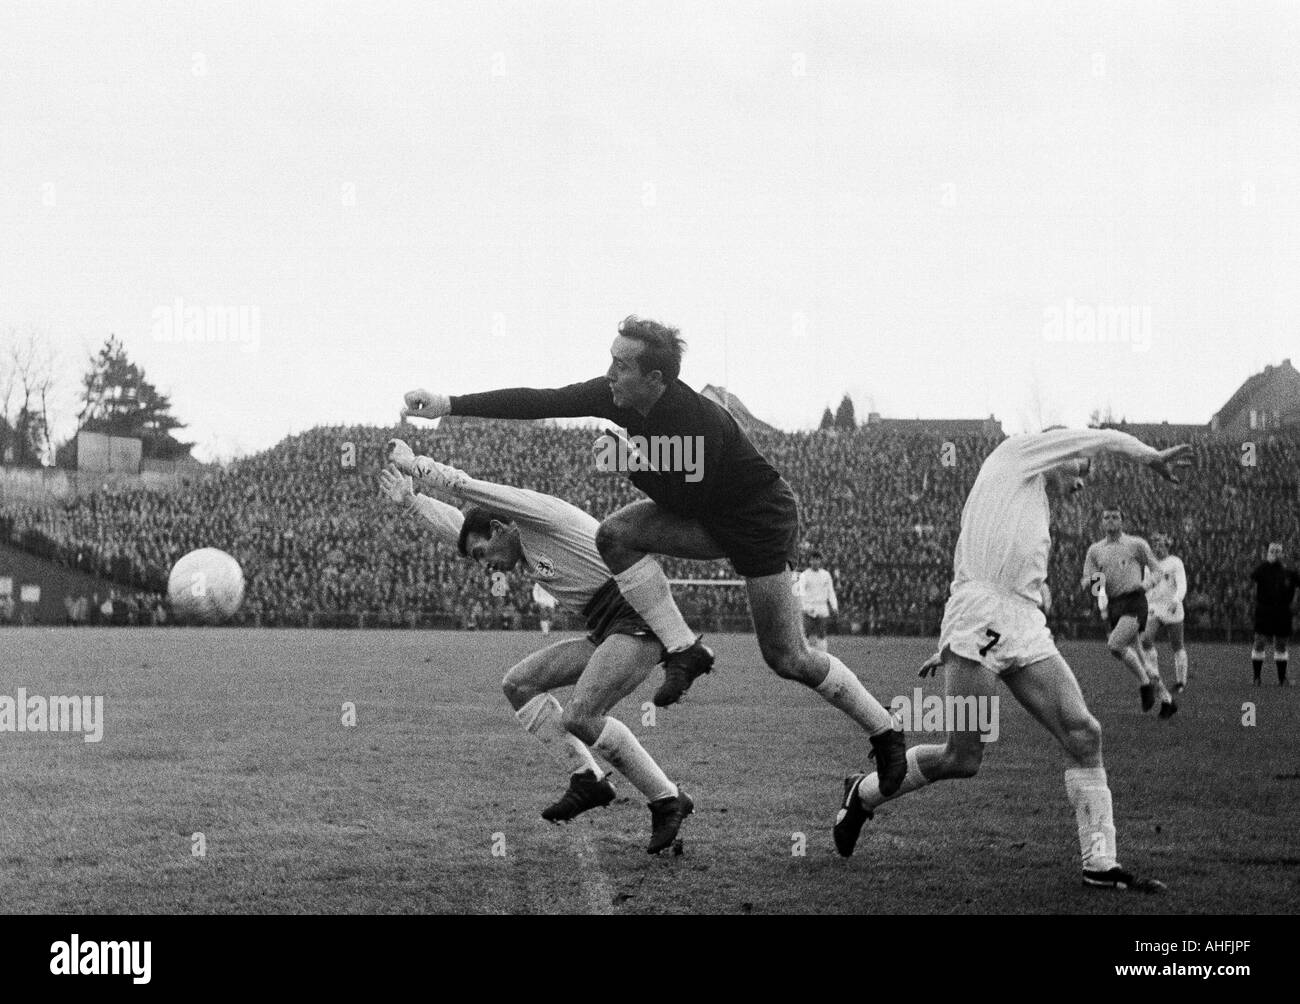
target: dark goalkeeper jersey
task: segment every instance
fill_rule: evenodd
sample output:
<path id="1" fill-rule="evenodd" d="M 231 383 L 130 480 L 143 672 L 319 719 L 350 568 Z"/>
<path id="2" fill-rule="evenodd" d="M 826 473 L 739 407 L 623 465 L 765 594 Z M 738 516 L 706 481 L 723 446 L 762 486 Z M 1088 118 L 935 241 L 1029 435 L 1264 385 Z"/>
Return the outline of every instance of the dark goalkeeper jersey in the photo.
<path id="1" fill-rule="evenodd" d="M 450 397 L 452 415 L 490 418 L 531 419 L 592 416 L 607 419 L 627 429 L 629 437 L 702 437 L 703 460 L 694 473 L 684 469 L 629 473 L 631 482 L 654 501 L 672 511 L 699 519 L 722 516 L 738 502 L 747 502 L 768 486 L 779 480 L 780 475 L 756 449 L 727 410 L 694 391 L 679 379 L 670 384 L 647 416 L 615 405 L 607 379 L 601 377 L 556 389 L 515 388 Z"/>
<path id="2" fill-rule="evenodd" d="M 1258 565 L 1251 574 L 1251 579 L 1257 584 L 1256 603 L 1259 608 L 1270 611 L 1288 611 L 1295 593 L 1300 587 L 1300 573 L 1286 567 L 1280 562 L 1265 562 Z"/>

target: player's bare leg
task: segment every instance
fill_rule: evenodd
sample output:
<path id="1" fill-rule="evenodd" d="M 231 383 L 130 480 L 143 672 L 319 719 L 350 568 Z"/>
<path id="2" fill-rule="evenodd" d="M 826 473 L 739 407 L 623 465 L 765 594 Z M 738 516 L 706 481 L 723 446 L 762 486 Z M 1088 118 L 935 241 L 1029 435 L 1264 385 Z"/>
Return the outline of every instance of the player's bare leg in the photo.
<path id="1" fill-rule="evenodd" d="M 656 854 L 671 845 L 683 820 L 693 809 L 693 802 L 664 772 L 624 723 L 607 714 L 615 705 L 639 686 L 659 662 L 662 652 L 659 642 L 648 638 L 615 634 L 607 638 L 597 649 L 578 681 L 564 713 L 564 723 L 569 732 L 588 744 L 636 787 L 646 799 L 652 815 L 652 837 L 647 850 Z"/>
<path id="2" fill-rule="evenodd" d="M 1157 681 L 1152 678 L 1138 644 L 1139 626 L 1137 617 L 1125 616 L 1120 618 L 1107 640 L 1108 648 L 1112 655 L 1129 669 L 1139 681 L 1142 711 L 1149 711 L 1155 704 L 1158 691 L 1163 688 L 1163 684 L 1157 685 Z"/>
<path id="3" fill-rule="evenodd" d="M 671 512 L 648 500 L 638 500 L 611 514 L 601 523 L 596 536 L 596 546 L 618 585 L 620 593 L 653 630 L 669 653 L 664 662 L 665 681 L 653 697 L 658 707 L 676 703 L 695 678 L 712 670 L 713 654 L 687 626 L 673 600 L 667 579 L 654 554 L 711 561 L 725 556 L 700 523 Z"/>
<path id="4" fill-rule="evenodd" d="M 789 575 L 783 571 L 772 575 L 745 579 L 756 634 L 764 660 L 780 677 L 803 683 L 854 720 L 868 733 L 885 791 L 891 794 L 897 791 L 906 774 L 906 745 L 901 732 L 896 730 L 891 715 L 869 692 L 854 673 L 834 655 L 811 649 L 803 633 L 802 612 L 791 589 Z"/>
<path id="5" fill-rule="evenodd" d="M 1288 643 L 1288 638 L 1278 635 L 1274 640 L 1274 659 L 1279 686 L 1288 686 L 1287 671 L 1289 658 Z"/>
<path id="6" fill-rule="evenodd" d="M 1067 795 L 1076 812 L 1084 884 L 1094 887 L 1152 892 L 1162 891 L 1165 885 L 1155 880 L 1138 878 L 1118 864 L 1111 795 L 1102 758 L 1101 727 L 1088 709 L 1073 673 L 1063 658 L 1057 655 L 1005 674 L 1002 679 L 1015 697 L 1060 743 L 1072 765 L 1064 774 Z"/>
<path id="7" fill-rule="evenodd" d="M 1156 688 L 1155 693 L 1161 702 L 1160 716 L 1163 720 L 1171 717 L 1178 710 L 1178 706 L 1164 683 L 1159 670 L 1159 654 L 1156 642 L 1162 623 L 1158 618 L 1149 617 L 1146 627 L 1139 636 L 1137 647 L 1147 672 L 1147 679 Z"/>
<path id="8" fill-rule="evenodd" d="M 584 809 L 606 804 L 613 800 L 613 789 L 585 742 L 565 727 L 565 712 L 550 691 L 578 683 L 597 649 L 589 640 L 582 638 L 558 642 L 525 658 L 506 674 L 502 686 L 519 722 L 570 775 L 569 790 L 559 801 L 543 810 L 542 817 L 553 822 L 571 818 Z"/>
<path id="9" fill-rule="evenodd" d="M 913 746 L 907 750 L 905 778 L 898 790 L 890 794 L 882 793 L 878 772 L 854 775 L 846 779 L 843 802 L 833 831 L 837 852 L 846 857 L 852 854 L 862 827 L 881 804 L 940 780 L 974 777 L 981 765 L 985 746 L 977 730 L 949 732 L 945 743 Z M 986 699 L 993 696 L 997 689 L 995 676 L 977 662 L 948 652 L 943 661 L 946 696 Z"/>

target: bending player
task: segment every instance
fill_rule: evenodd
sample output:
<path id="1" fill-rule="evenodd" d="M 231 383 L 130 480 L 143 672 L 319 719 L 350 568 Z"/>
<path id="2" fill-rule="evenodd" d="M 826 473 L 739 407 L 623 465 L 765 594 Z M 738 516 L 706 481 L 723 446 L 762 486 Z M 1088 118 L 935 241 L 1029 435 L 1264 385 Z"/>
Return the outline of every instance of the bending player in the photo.
<path id="1" fill-rule="evenodd" d="M 548 495 L 472 479 L 465 473 L 415 455 L 402 440 L 389 443 L 391 467 L 381 473 L 381 489 L 388 498 L 431 523 L 439 539 L 456 546 L 460 554 L 501 572 L 523 564 L 566 609 L 584 616 L 589 632 L 585 638 L 559 641 L 521 661 L 506 674 L 502 687 L 519 721 L 571 775 L 568 792 L 541 813 L 550 822 L 566 821 L 589 809 L 610 804 L 615 791 L 592 756 L 593 749 L 621 773 L 647 798 L 653 822 L 649 853 L 656 854 L 671 845 L 685 817 L 693 811 L 692 799 L 668 778 L 626 725 L 607 712 L 640 685 L 662 658 L 662 645 L 621 597 L 595 547 L 596 519 L 574 506 Z M 475 503 L 464 511 L 415 490 L 403 472 L 426 475 L 430 488 Z M 574 685 L 568 706 L 563 709 L 550 690 Z"/>
<path id="2" fill-rule="evenodd" d="M 419 389 L 405 395 L 404 415 L 432 418 L 448 415 L 520 419 L 595 416 L 617 423 L 649 446 L 655 470 L 630 470 L 630 481 L 650 498 L 631 503 L 607 517 L 600 525 L 596 543 L 622 594 L 668 648 L 664 681 L 653 697 L 656 706 L 675 704 L 696 677 L 711 670 L 712 656 L 685 625 L 672 602 L 667 579 L 653 554 L 703 560 L 729 559 L 745 586 L 763 660 L 781 677 L 803 683 L 856 721 L 867 732 L 886 792 L 895 791 L 906 773 L 905 742 L 887 711 L 837 657 L 809 647 L 788 573 L 798 540 L 798 504 L 791 487 L 752 444 L 726 409 L 690 389 L 678 376 L 685 343 L 676 329 L 630 316 L 620 324 L 606 375 L 551 391 L 521 388 L 451 397 Z"/>
<path id="3" fill-rule="evenodd" d="M 1085 886 L 1155 892 L 1165 887 L 1158 881 L 1136 877 L 1118 863 L 1110 791 L 1102 759 L 1100 726 L 1088 709 L 1072 671 L 1056 649 L 1040 606 L 1050 544 L 1049 497 L 1082 490 L 1095 453 L 1114 452 L 1144 463 L 1169 481 L 1178 482 L 1173 467 L 1190 448 L 1178 447 L 1160 452 L 1115 429 L 1060 430 L 1008 438 L 987 456 L 962 511 L 960 535 L 955 550 L 955 573 L 941 628 L 938 653 L 922 667 L 922 676 L 943 667 L 947 696 L 982 699 L 993 695 L 999 678 L 1017 700 L 1061 743 L 1070 765 L 1065 772 L 1066 794 L 1075 811 Z M 978 731 L 953 731 L 944 745 L 920 745 L 907 750 L 907 777 L 896 798 L 939 780 L 974 777 L 982 763 L 983 745 Z M 852 855 L 863 825 L 888 798 L 874 773 L 846 778 L 842 805 L 832 834 L 842 856 Z"/>
<path id="4" fill-rule="evenodd" d="M 1086 554 L 1081 585 L 1099 597 L 1104 592 L 1107 599 L 1106 610 L 1111 630 L 1107 643 L 1111 654 L 1134 673 L 1139 682 L 1141 707 L 1144 712 L 1150 711 L 1159 696 L 1161 705 L 1160 718 L 1167 719 L 1179 709 L 1162 681 L 1156 662 L 1146 663 L 1138 638 L 1146 628 L 1148 620 L 1148 603 L 1143 584 L 1144 573 L 1158 574 L 1159 562 L 1145 539 L 1123 533 L 1123 511 L 1117 506 L 1106 506 L 1102 512 L 1102 525 L 1107 537 L 1092 544 Z"/>
<path id="5" fill-rule="evenodd" d="M 1268 544 L 1265 560 L 1252 571 L 1251 578 L 1256 586 L 1256 603 L 1254 619 L 1254 640 L 1251 654 L 1254 685 L 1260 685 L 1266 644 L 1272 641 L 1276 671 L 1279 686 L 1287 686 L 1288 644 L 1292 628 L 1291 602 L 1300 586 L 1300 574 L 1282 564 L 1283 545 L 1275 541 Z"/>
<path id="6" fill-rule="evenodd" d="M 1154 573 L 1149 568 L 1147 582 L 1148 622 L 1140 640 L 1145 663 L 1159 676 L 1159 656 L 1156 644 L 1158 634 L 1163 628 L 1167 634 L 1173 656 L 1175 671 L 1174 693 L 1180 693 L 1185 690 L 1188 678 L 1188 658 L 1184 643 L 1184 611 L 1183 602 L 1187 589 L 1186 573 L 1182 560 L 1170 553 L 1170 538 L 1164 533 L 1153 535 L 1152 548 L 1158 563 Z"/>

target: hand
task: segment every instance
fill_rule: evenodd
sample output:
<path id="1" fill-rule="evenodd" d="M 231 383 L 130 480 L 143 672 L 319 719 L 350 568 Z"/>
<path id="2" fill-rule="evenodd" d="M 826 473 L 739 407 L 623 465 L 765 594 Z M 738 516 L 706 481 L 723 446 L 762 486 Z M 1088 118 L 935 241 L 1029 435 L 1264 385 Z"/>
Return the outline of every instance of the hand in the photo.
<path id="1" fill-rule="evenodd" d="M 440 418 L 450 414 L 450 399 L 447 395 L 438 394 L 422 389 L 417 389 L 404 394 L 404 406 L 402 410 L 402 417 L 418 417 L 432 419 Z"/>
<path id="2" fill-rule="evenodd" d="M 1178 476 L 1190 465 L 1191 459 L 1192 447 L 1186 444 L 1182 444 L 1162 451 L 1148 462 L 1148 466 L 1154 471 L 1167 480 L 1176 484 L 1181 482 Z"/>
<path id="3" fill-rule="evenodd" d="M 399 439 L 389 439 L 386 445 L 385 454 L 385 460 L 400 472 L 409 475 L 416 475 L 415 454 L 407 443 Z"/>
<path id="4" fill-rule="evenodd" d="M 393 464 L 380 471 L 379 480 L 381 494 L 389 498 L 392 502 L 406 507 L 411 505 L 414 501 L 415 494 L 411 479 L 405 475 Z"/>
<path id="5" fill-rule="evenodd" d="M 918 676 L 922 678 L 937 675 L 937 670 L 942 664 L 942 657 L 940 653 L 936 652 L 927 659 L 921 667 Z"/>

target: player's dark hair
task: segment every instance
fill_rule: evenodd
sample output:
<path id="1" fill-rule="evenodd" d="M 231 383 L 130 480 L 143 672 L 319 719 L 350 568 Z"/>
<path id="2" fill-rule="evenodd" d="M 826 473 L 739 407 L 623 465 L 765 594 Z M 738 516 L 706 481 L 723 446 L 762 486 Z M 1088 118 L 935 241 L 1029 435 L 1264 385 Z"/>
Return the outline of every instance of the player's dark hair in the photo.
<path id="1" fill-rule="evenodd" d="M 823 555 L 821 551 L 817 550 L 812 550 L 809 555 L 809 560 L 816 559 L 823 559 Z"/>
<path id="2" fill-rule="evenodd" d="M 666 326 L 652 320 L 639 318 L 635 315 L 629 315 L 619 324 L 618 333 L 623 336 L 640 342 L 643 347 L 639 359 L 642 376 L 658 369 L 663 375 L 665 385 L 679 377 L 682 356 L 687 343 L 680 337 L 678 329 Z"/>
<path id="3" fill-rule="evenodd" d="M 1103 515 L 1108 512 L 1114 512 L 1123 517 L 1123 508 L 1118 504 L 1104 504 L 1101 511 Z"/>
<path id="4" fill-rule="evenodd" d="M 510 524 L 513 518 L 475 504 L 469 504 L 463 510 L 464 519 L 458 539 L 458 550 L 461 556 L 469 557 L 467 546 L 468 538 L 473 535 L 491 538 L 493 521 Z"/>

